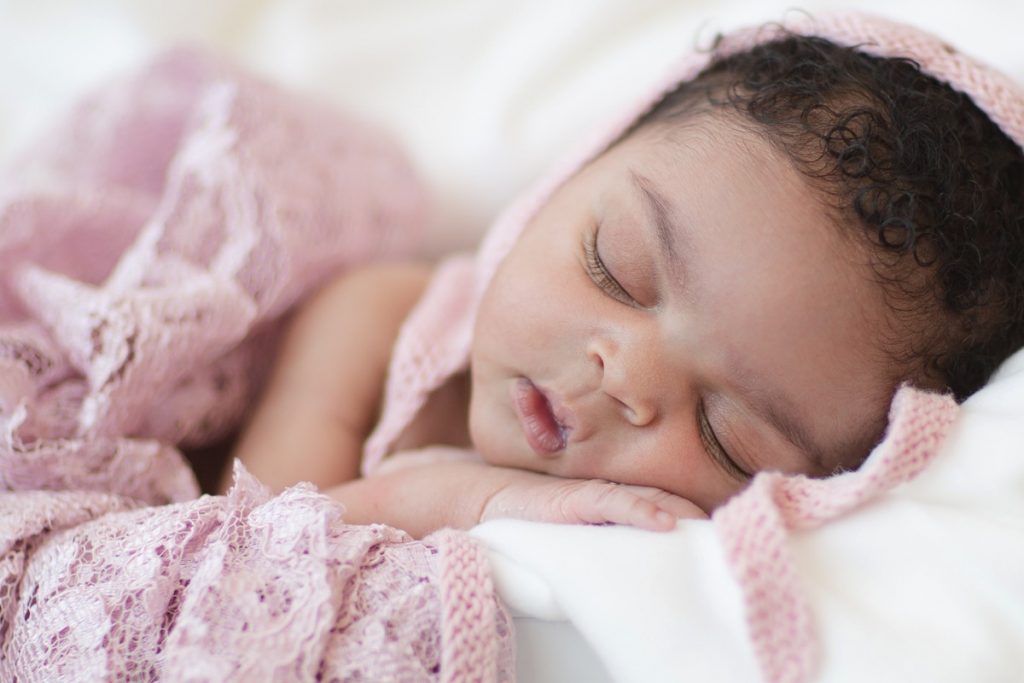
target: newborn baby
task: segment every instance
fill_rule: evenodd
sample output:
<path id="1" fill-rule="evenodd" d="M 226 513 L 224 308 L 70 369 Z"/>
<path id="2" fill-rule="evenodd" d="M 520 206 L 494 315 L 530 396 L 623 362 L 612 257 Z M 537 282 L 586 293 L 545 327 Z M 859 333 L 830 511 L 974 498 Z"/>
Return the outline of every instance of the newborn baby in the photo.
<path id="1" fill-rule="evenodd" d="M 889 400 L 903 382 L 964 397 L 979 388 L 998 364 L 1024 342 L 1024 285 L 1018 264 L 1024 261 L 1024 157 L 1019 146 L 967 97 L 905 58 L 874 56 L 820 37 L 782 33 L 741 50 L 721 52 L 694 78 L 678 84 L 552 192 L 530 217 L 476 300 L 467 365 L 450 372 L 385 447 L 393 464 L 360 479 L 363 444 L 381 418 L 391 351 L 406 316 L 460 265 L 380 264 L 343 275 L 307 304 L 292 323 L 268 387 L 235 453 L 252 473 L 275 489 L 310 480 L 346 505 L 346 522 L 386 522 L 420 536 L 443 526 L 466 527 L 500 515 L 567 523 L 623 523 L 656 530 L 671 529 L 678 517 L 710 514 L 765 469 L 821 477 L 857 467 L 884 433 Z"/>

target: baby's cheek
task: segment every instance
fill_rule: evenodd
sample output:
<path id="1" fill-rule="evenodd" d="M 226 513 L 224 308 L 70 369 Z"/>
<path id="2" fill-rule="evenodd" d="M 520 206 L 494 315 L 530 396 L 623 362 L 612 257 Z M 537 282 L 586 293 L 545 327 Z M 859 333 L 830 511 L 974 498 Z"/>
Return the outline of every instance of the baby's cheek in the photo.
<path id="1" fill-rule="evenodd" d="M 695 420 L 689 410 L 673 412 L 675 419 L 666 421 L 644 446 L 647 456 L 638 453 L 634 462 L 644 462 L 637 469 L 637 477 L 644 485 L 653 486 L 692 503 L 703 512 L 710 513 L 742 488 L 744 483 L 734 479 L 713 462 L 701 442 Z"/>
<path id="2" fill-rule="evenodd" d="M 504 416 L 501 403 L 494 386 L 489 386 L 485 383 L 482 387 L 474 386 L 468 417 L 470 438 L 474 449 L 478 452 L 482 460 L 491 465 L 512 467 L 517 466 L 514 450 L 514 440 L 516 436 L 508 417 Z"/>

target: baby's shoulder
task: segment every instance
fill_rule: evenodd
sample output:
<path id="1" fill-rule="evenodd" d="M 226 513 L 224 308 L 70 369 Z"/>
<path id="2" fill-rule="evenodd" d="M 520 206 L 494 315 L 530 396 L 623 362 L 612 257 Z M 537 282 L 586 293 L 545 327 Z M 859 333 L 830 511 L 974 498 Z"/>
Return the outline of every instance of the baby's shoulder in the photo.
<path id="1" fill-rule="evenodd" d="M 339 287 L 359 290 L 374 298 L 399 294 L 423 293 L 436 268 L 427 262 L 408 260 L 375 262 L 353 268 L 336 278 L 334 284 Z"/>

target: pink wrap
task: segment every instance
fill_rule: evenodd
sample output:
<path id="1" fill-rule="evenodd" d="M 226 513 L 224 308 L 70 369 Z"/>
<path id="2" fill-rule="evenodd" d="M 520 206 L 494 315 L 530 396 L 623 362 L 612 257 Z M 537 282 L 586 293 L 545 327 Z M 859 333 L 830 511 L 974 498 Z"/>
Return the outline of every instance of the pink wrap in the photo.
<path id="1" fill-rule="evenodd" d="M 423 221 L 424 196 L 401 155 L 380 134 L 300 96 L 286 93 L 199 55 L 181 51 L 167 55 L 133 78 L 106 88 L 83 103 L 48 137 L 15 163 L 0 182 L 0 680 L 336 680 L 469 681 L 511 677 L 510 623 L 494 595 L 483 551 L 465 534 L 443 531 L 420 543 L 387 526 L 346 526 L 341 507 L 304 485 L 274 497 L 239 467 L 229 496 L 200 498 L 195 478 L 175 446 L 204 446 L 235 428 L 269 361 L 280 320 L 290 307 L 337 270 L 373 258 L 413 253 Z"/>
<path id="2" fill-rule="evenodd" d="M 824 480 L 762 472 L 748 489 L 717 511 L 713 520 L 744 597 L 751 641 L 766 680 L 799 682 L 812 677 L 818 644 L 810 611 L 786 544 L 791 531 L 823 525 L 918 474 L 935 453 L 958 409 L 952 398 L 903 387 L 893 400 L 887 437 L 858 471 Z M 778 25 L 739 31 L 724 37 L 711 53 L 695 53 L 684 58 L 648 96 L 630 107 L 515 203 L 496 221 L 474 261 L 460 256 L 449 260 L 436 276 L 429 291 L 402 329 L 392 361 L 386 403 L 380 424 L 365 446 L 364 473 L 372 472 L 404 428 L 422 406 L 430 392 L 442 385 L 453 373 L 466 369 L 477 305 L 496 268 L 536 210 L 560 184 L 622 133 L 630 124 L 676 84 L 695 76 L 714 54 L 729 54 L 778 36 Z M 1024 91 L 1009 78 L 962 54 L 932 36 L 905 26 L 859 14 L 838 14 L 813 19 L 800 14 L 785 23 L 785 30 L 824 37 L 843 45 L 857 45 L 870 55 L 911 57 L 926 71 L 967 94 L 1014 140 L 1024 148 Z"/>

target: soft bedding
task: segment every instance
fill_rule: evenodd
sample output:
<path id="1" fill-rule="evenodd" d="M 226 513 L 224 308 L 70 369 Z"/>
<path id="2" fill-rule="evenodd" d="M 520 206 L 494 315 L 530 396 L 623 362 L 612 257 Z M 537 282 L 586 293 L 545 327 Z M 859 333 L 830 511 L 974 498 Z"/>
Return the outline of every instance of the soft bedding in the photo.
<path id="1" fill-rule="evenodd" d="M 368 259 L 408 253 L 422 228 L 424 196 L 401 154 L 378 132 L 308 98 L 280 90 L 199 53 L 179 50 L 87 98 L 60 125 L 6 169 L 0 200 L 0 677 L 4 680 L 338 680 L 467 681 L 510 676 L 509 624 L 494 594 L 482 546 L 463 533 L 444 531 L 419 542 L 389 527 L 346 525 L 340 505 L 305 484 L 274 496 L 239 466 L 228 496 L 203 496 L 176 446 L 208 444 L 235 429 L 269 359 L 281 320 L 290 307 L 335 271 Z"/>

